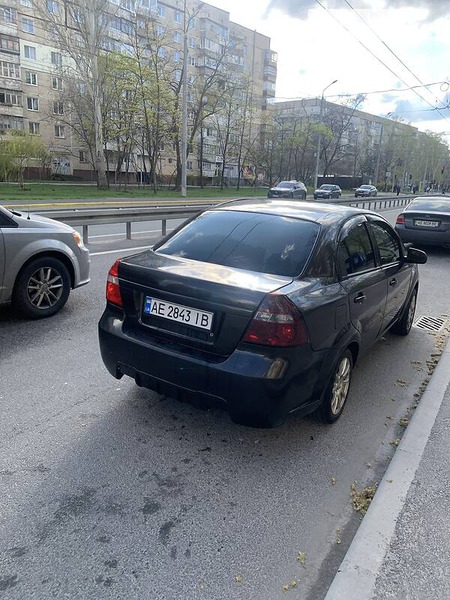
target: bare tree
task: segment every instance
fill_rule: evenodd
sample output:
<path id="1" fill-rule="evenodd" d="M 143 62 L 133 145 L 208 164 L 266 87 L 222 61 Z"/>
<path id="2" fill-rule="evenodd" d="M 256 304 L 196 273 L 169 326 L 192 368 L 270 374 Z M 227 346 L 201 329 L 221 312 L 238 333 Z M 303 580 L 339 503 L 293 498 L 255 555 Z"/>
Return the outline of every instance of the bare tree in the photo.
<path id="1" fill-rule="evenodd" d="M 55 42 L 55 47 L 62 53 L 58 56 L 55 52 L 52 61 L 67 82 L 72 81 L 71 87 L 83 87 L 84 93 L 80 101 L 81 107 L 74 106 L 74 112 L 81 116 L 74 128 L 84 141 L 92 137 L 91 152 L 99 189 L 104 189 L 108 187 L 106 172 L 106 162 L 104 152 L 102 103 L 103 99 L 102 91 L 105 73 L 99 68 L 99 60 L 104 53 L 109 22 L 114 16 L 111 12 L 111 4 L 106 0 L 75 0 L 71 2 L 66 1 L 61 5 L 43 0 L 36 1 L 42 15 L 45 15 L 43 22 L 51 37 Z M 77 105 L 78 96 L 72 96 L 72 104 Z M 85 123 L 89 123 L 93 130 L 85 129 Z M 82 116 L 81 105 L 84 110 Z"/>

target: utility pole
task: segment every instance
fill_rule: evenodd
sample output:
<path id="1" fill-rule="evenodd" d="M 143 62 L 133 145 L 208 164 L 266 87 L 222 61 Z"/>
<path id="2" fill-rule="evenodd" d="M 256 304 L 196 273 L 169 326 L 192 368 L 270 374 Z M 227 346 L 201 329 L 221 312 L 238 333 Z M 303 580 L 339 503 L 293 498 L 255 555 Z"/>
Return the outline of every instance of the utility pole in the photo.
<path id="1" fill-rule="evenodd" d="M 314 189 L 316 189 L 318 185 L 318 179 L 320 162 L 321 140 L 322 135 L 319 129 L 318 136 L 316 154 L 316 162 L 314 184 Z M 337 80 L 335 80 L 323 89 L 321 97 L 319 119 L 319 128 L 322 124 L 323 113 L 324 95 L 326 90 L 337 82 Z"/>
<path id="2" fill-rule="evenodd" d="M 184 0 L 183 50 L 183 70 L 182 93 L 182 131 L 181 182 L 181 195 L 183 198 L 187 197 L 187 120 L 188 116 L 187 111 L 187 90 L 188 78 L 187 74 L 188 64 L 188 24 L 186 0 Z"/>

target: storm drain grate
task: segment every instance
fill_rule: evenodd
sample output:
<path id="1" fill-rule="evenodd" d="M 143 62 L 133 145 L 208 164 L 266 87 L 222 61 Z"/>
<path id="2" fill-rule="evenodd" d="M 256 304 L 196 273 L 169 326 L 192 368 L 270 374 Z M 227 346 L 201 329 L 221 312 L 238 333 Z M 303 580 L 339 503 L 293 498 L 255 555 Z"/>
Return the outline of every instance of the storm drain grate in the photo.
<path id="1" fill-rule="evenodd" d="M 426 331 L 437 332 L 441 330 L 445 323 L 447 319 L 437 317 L 425 316 L 421 316 L 414 322 L 413 326 Z"/>

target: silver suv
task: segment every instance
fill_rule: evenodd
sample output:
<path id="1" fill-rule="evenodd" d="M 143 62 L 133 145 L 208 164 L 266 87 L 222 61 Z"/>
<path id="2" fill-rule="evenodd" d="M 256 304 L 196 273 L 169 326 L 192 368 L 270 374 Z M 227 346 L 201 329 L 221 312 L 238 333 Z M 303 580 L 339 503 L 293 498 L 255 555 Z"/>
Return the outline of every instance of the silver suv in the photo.
<path id="1" fill-rule="evenodd" d="M 88 249 L 84 246 L 80 235 L 70 226 L 39 215 L 17 212 L 0 206 L 0 304 L 10 303 L 29 318 L 37 319 L 52 316 L 65 305 L 71 289 L 87 284 L 89 280 L 90 259 Z"/>

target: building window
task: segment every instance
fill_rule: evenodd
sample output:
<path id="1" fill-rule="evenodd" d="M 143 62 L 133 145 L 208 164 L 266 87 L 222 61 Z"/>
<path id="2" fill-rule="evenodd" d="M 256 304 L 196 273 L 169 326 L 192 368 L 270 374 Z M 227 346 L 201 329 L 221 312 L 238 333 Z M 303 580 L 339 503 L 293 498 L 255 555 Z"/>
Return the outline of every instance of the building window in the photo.
<path id="1" fill-rule="evenodd" d="M 160 58 L 164 58 L 165 56 L 165 48 L 161 47 L 159 48 L 158 49 L 158 55 Z"/>
<path id="2" fill-rule="evenodd" d="M 158 25 L 157 24 L 156 32 L 158 37 L 162 37 L 164 36 L 166 32 L 166 28 L 164 26 Z"/>
<path id="3" fill-rule="evenodd" d="M 2 22 L 8 24 L 12 24 L 16 23 L 16 10 L 10 7 L 2 6 L 0 6 L 0 22 Z"/>
<path id="4" fill-rule="evenodd" d="M 0 75 L 4 77 L 15 79 L 20 79 L 20 69 L 18 64 L 4 61 L 0 61 Z"/>
<path id="5" fill-rule="evenodd" d="M 181 23 L 182 21 L 181 16 L 181 12 L 176 10 L 174 12 L 174 19 L 176 23 Z"/>
<path id="6" fill-rule="evenodd" d="M 35 32 L 34 23 L 32 19 L 25 17 L 21 19 L 21 28 L 23 32 L 29 33 L 33 33 Z"/>
<path id="7" fill-rule="evenodd" d="M 122 8 L 131 12 L 135 12 L 135 4 L 134 0 L 122 0 L 121 5 Z"/>
<path id="8" fill-rule="evenodd" d="M 16 130 L 23 130 L 24 126 L 23 125 L 23 119 L 18 117 L 11 117 L 4 115 L 0 115 L 0 131 L 4 131 L 9 129 Z"/>
<path id="9" fill-rule="evenodd" d="M 40 133 L 40 123 L 36 122 L 29 122 L 29 133 L 32 135 L 39 135 Z"/>
<path id="10" fill-rule="evenodd" d="M 196 38 L 191 36 L 189 36 L 188 41 L 189 47 L 194 48 L 195 48 L 197 44 L 196 43 Z"/>
<path id="11" fill-rule="evenodd" d="M 58 138 L 65 138 L 65 127 L 62 125 L 55 125 L 54 127 L 55 133 L 55 137 Z"/>
<path id="12" fill-rule="evenodd" d="M 36 86 L 37 84 L 37 73 L 33 72 L 27 71 L 25 77 L 25 83 L 29 85 L 33 85 Z"/>
<path id="13" fill-rule="evenodd" d="M 53 114 L 57 115 L 61 115 L 64 114 L 64 106 L 63 102 L 59 101 L 54 101 L 53 104 Z"/>
<path id="14" fill-rule="evenodd" d="M 61 77 L 53 76 L 52 79 L 52 89 L 55 90 L 62 90 L 62 79 Z"/>
<path id="15" fill-rule="evenodd" d="M 0 90 L 0 105 L 18 106 L 22 106 L 22 95 L 14 92 Z"/>
<path id="16" fill-rule="evenodd" d="M 24 52 L 25 58 L 27 58 L 32 60 L 36 60 L 36 47 L 28 46 L 29 45 L 24 45 Z"/>
<path id="17" fill-rule="evenodd" d="M 47 9 L 49 13 L 54 14 L 59 14 L 59 6 L 58 2 L 55 1 L 57 0 L 47 0 Z"/>
<path id="18" fill-rule="evenodd" d="M 61 66 L 62 62 L 62 57 L 61 53 L 52 51 L 51 54 L 51 63 L 56 66 Z"/>
<path id="19" fill-rule="evenodd" d="M 20 4 L 25 7 L 30 8 L 34 7 L 31 0 L 20 0 Z"/>
<path id="20" fill-rule="evenodd" d="M 28 110 L 37 111 L 39 110 L 39 99 L 36 97 L 29 97 L 31 96 L 27 97 L 27 108 Z"/>
<path id="21" fill-rule="evenodd" d="M 189 160 L 185 162 L 187 163 L 186 164 L 187 170 L 192 170 L 193 168 L 193 162 Z"/>
<path id="22" fill-rule="evenodd" d="M 19 38 L 4 34 L 0 33 L 0 49 L 13 52 L 20 53 Z"/>
<path id="23" fill-rule="evenodd" d="M 181 55 L 179 51 L 175 51 L 174 54 L 174 62 L 180 62 L 181 58 Z"/>
<path id="24" fill-rule="evenodd" d="M 180 32 L 176 31 L 174 34 L 174 42 L 179 43 L 181 42 L 181 37 Z"/>
<path id="25" fill-rule="evenodd" d="M 80 150 L 79 153 L 79 161 L 80 163 L 84 163 L 88 161 L 87 160 L 86 151 L 82 150 Z"/>
<path id="26" fill-rule="evenodd" d="M 196 57 L 192 56 L 189 57 L 189 62 L 190 66 L 196 66 Z"/>
<path id="27" fill-rule="evenodd" d="M 165 17 L 166 13 L 166 7 L 163 5 L 158 4 L 157 10 L 158 12 L 158 16 L 163 17 Z"/>

